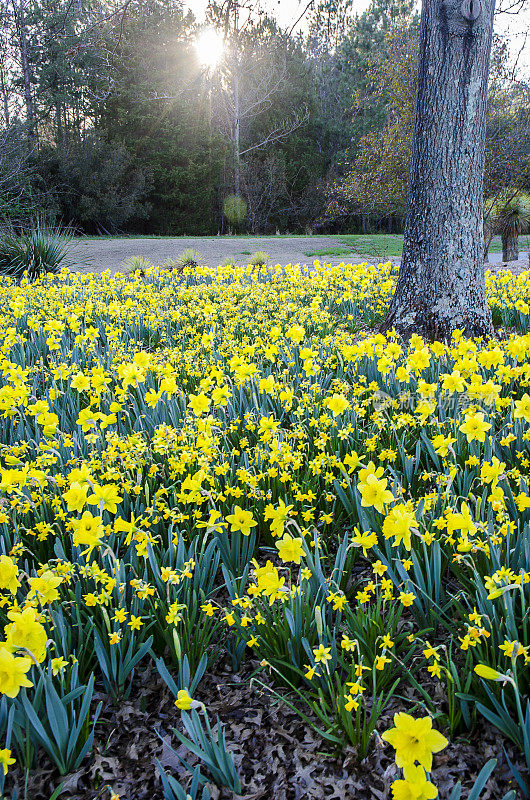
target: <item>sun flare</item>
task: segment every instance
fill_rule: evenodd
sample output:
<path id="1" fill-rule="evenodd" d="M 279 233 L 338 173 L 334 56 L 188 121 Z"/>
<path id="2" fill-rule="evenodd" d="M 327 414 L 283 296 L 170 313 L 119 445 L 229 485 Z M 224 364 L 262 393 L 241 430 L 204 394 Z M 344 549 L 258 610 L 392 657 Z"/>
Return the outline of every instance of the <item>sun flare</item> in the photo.
<path id="1" fill-rule="evenodd" d="M 196 43 L 196 49 L 200 63 L 205 67 L 212 68 L 216 66 L 221 59 L 224 49 L 224 43 L 223 38 L 218 31 L 213 28 L 208 28 L 201 32 L 197 38 Z"/>

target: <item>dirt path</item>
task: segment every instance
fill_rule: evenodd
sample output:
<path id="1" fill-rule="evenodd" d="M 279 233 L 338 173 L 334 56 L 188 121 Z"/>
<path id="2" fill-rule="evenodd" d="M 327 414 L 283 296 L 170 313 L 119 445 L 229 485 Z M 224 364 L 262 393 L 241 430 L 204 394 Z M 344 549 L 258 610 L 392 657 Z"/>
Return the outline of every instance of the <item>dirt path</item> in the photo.
<path id="1" fill-rule="evenodd" d="M 379 263 L 388 259 L 383 253 L 360 254 L 353 251 L 337 236 L 279 237 L 272 236 L 251 238 L 231 237 L 189 238 L 124 238 L 76 239 L 72 249 L 72 256 L 77 270 L 99 273 L 108 269 L 112 272 L 119 271 L 124 260 L 133 256 L 143 256 L 158 266 L 169 260 L 176 260 L 185 249 L 191 248 L 202 256 L 202 262 L 211 267 L 217 266 L 229 257 L 233 257 L 241 264 L 245 264 L 252 253 L 259 250 L 269 254 L 269 263 L 285 265 L 289 263 L 312 264 L 315 258 L 335 265 L 344 261 L 348 263 Z M 517 274 L 529 268 L 528 254 L 522 253 L 519 261 L 507 265 Z M 493 271 L 504 268 L 500 254 L 490 254 L 490 263 L 485 266 Z M 400 258 L 392 258 L 393 263 L 400 264 Z"/>
<path id="2" fill-rule="evenodd" d="M 239 263 L 244 264 L 250 255 L 256 251 L 263 251 L 269 254 L 271 263 L 312 263 L 316 257 L 337 264 L 345 260 L 351 261 L 356 254 L 337 238 L 329 237 L 276 237 L 241 238 L 229 237 L 146 239 L 141 238 L 107 239 L 76 239 L 72 255 L 76 263 L 76 267 L 85 271 L 99 272 L 109 269 L 113 272 L 118 270 L 125 259 L 136 255 L 148 258 L 154 265 L 160 265 L 171 259 L 176 260 L 185 249 L 192 248 L 200 253 L 203 263 L 209 266 L 217 266 L 229 257 L 235 257 Z M 326 256 L 313 255 L 314 251 L 340 248 L 340 255 Z"/>

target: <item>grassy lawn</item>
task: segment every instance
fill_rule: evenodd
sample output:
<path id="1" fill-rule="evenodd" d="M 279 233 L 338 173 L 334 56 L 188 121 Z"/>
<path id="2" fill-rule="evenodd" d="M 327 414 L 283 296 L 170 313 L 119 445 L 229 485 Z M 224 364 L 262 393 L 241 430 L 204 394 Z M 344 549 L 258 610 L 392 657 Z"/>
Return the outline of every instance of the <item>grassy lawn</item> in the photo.
<path id="1" fill-rule="evenodd" d="M 519 246 L 520 252 L 528 252 L 530 249 L 530 236 L 519 236 Z M 490 248 L 491 253 L 492 252 L 498 253 L 502 252 L 502 246 L 501 242 L 500 237 L 495 237 Z"/>
<path id="2" fill-rule="evenodd" d="M 309 257 L 318 258 L 324 256 L 340 257 L 349 255 L 352 251 L 350 247 L 331 247 L 327 248 L 324 248 L 312 250 L 305 252 L 305 255 Z"/>
<path id="3" fill-rule="evenodd" d="M 370 234 L 368 235 L 347 235 L 339 237 L 341 242 L 348 245 L 353 252 L 376 256 L 385 259 L 401 256 L 403 243 L 403 235 L 379 234 Z"/>
<path id="4" fill-rule="evenodd" d="M 355 252 L 389 258 L 401 256 L 403 244 L 403 235 L 379 234 L 373 234 L 369 235 L 347 235 L 339 237 L 340 241 L 350 246 L 351 252 Z M 521 236 L 519 239 L 520 252 L 527 252 L 530 248 L 530 236 Z M 502 246 L 500 237 L 495 237 L 490 248 L 490 252 L 494 253 L 498 253 L 502 252 Z"/>

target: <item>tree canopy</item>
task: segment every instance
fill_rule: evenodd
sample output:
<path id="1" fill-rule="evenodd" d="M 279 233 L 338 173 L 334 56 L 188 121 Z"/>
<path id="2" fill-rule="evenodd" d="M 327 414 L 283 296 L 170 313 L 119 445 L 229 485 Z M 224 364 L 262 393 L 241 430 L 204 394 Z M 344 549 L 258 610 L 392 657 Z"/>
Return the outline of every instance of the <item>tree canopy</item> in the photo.
<path id="1" fill-rule="evenodd" d="M 418 20 L 411 1 L 373 0 L 366 11 L 358 15 L 351 0 L 321 0 L 309 14 L 305 35 L 284 30 L 269 16 L 258 12 L 243 20 L 230 16 L 235 5 L 210 3 L 207 24 L 216 26 L 225 38 L 225 53 L 216 68 L 202 66 L 194 42 L 203 27 L 179 0 L 131 0 L 124 5 L 108 0 L 0 0 L 0 214 L 16 219 L 41 211 L 52 221 L 63 221 L 85 232 L 124 231 L 166 234 L 214 234 L 230 226 L 222 208 L 227 197 L 239 191 L 248 209 L 240 229 L 256 233 L 302 231 L 309 229 L 357 231 L 361 223 L 375 229 L 390 216 L 401 226 L 407 189 L 418 48 Z M 488 197 L 510 185 L 530 189 L 528 83 L 508 73 L 509 53 L 500 41 L 495 49 L 489 95 L 486 189 Z"/>

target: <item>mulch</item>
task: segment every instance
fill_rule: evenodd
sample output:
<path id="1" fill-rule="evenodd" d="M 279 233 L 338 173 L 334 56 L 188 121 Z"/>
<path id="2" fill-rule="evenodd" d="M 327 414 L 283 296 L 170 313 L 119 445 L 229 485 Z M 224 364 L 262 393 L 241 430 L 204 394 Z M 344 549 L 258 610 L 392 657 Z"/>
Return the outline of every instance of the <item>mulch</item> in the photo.
<path id="1" fill-rule="evenodd" d="M 286 704 L 279 702 L 253 678 L 259 662 L 251 662 L 236 674 L 220 664 L 202 680 L 196 695 L 207 707 L 212 725 L 218 715 L 224 725 L 228 749 L 232 752 L 244 789 L 244 800 L 263 798 L 282 800 L 391 800 L 391 781 L 401 776 L 394 763 L 392 749 L 378 737 L 369 756 L 360 762 L 353 747 L 346 747 L 339 755 Z M 123 800 L 162 800 L 163 794 L 155 762 L 158 757 L 165 769 L 185 785 L 188 778 L 174 751 L 194 764 L 194 760 L 171 730 L 181 726 L 180 715 L 168 690 L 153 667 L 149 666 L 136 675 L 130 698 L 115 705 L 103 692 L 96 695 L 95 702 L 102 700 L 104 704 L 94 749 L 77 772 L 61 778 L 53 765 L 40 755 L 39 768 L 29 773 L 27 797 L 33 800 L 48 800 L 55 789 L 64 781 L 60 797 L 75 800 L 110 799 L 111 789 Z M 479 771 L 489 758 L 498 758 L 498 764 L 480 800 L 499 800 L 514 784 L 503 749 L 522 769 L 520 755 L 488 724 L 480 720 L 473 734 L 454 739 L 446 749 L 435 757 L 432 779 L 438 789 L 441 800 L 448 797 L 457 780 L 463 783 L 465 798 Z M 393 713 L 412 706 L 396 699 L 388 707 L 378 727 L 381 732 L 392 726 Z M 20 796 L 24 797 L 24 775 L 15 769 L 8 774 L 6 789 L 12 789 L 15 778 Z M 227 800 L 234 795 L 229 791 L 211 786 L 212 800 Z M 267 684 L 268 676 L 262 670 L 258 682 Z M 415 697 L 410 691 L 411 705 Z"/>

